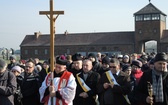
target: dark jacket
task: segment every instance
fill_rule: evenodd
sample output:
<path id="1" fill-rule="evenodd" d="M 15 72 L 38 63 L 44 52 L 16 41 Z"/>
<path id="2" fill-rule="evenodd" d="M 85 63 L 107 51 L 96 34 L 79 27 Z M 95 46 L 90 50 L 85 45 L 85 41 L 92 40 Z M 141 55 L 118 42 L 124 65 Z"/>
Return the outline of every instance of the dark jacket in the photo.
<path id="1" fill-rule="evenodd" d="M 149 97 L 148 92 L 148 83 L 146 82 L 150 82 L 151 84 L 153 83 L 152 78 L 152 70 L 151 70 L 147 72 L 144 72 L 144 73 L 141 78 L 138 85 L 136 91 L 139 93 L 137 94 L 136 95 L 137 99 L 139 99 L 139 104 L 140 102 L 144 105 L 150 105 L 146 103 L 146 99 L 148 95 Z M 154 99 L 154 104 L 152 105 L 168 105 L 168 73 L 165 73 L 162 78 L 163 78 L 163 89 L 164 93 L 163 91 L 164 97 L 164 103 L 156 103 Z"/>
<path id="2" fill-rule="evenodd" d="M 76 79 L 76 74 L 80 73 L 82 70 L 83 69 L 77 70 L 74 68 L 70 69 L 69 72 L 71 72 L 74 76 Z"/>
<path id="3" fill-rule="evenodd" d="M 80 97 L 79 94 L 83 92 L 84 92 L 84 91 L 80 85 L 78 81 L 77 82 L 77 86 L 75 98 L 73 102 L 73 105 L 96 105 L 95 101 L 96 91 L 96 87 L 99 80 L 100 76 L 99 74 L 93 71 L 89 71 L 88 76 L 85 82 L 85 83 L 91 90 L 87 92 L 87 93 L 89 97 L 85 98 Z M 83 74 L 83 70 L 79 75 L 79 77 L 83 79 L 84 80 Z"/>
<path id="4" fill-rule="evenodd" d="M 128 95 L 128 97 L 130 101 L 131 105 L 138 105 L 137 98 L 136 100 L 135 94 L 136 96 L 136 91 L 135 90 L 137 86 L 136 81 L 136 79 L 131 73 L 130 77 L 131 83 L 130 81 L 131 87 L 131 91 Z"/>
<path id="5" fill-rule="evenodd" d="M 101 67 L 99 71 L 97 71 L 100 75 L 101 76 L 107 71 L 111 69 L 107 68 L 105 68 Z"/>
<path id="6" fill-rule="evenodd" d="M 97 88 L 99 96 L 100 104 L 101 105 L 126 105 L 128 104 L 125 99 L 123 95 L 126 95 L 131 91 L 130 78 L 127 74 L 122 71 L 120 71 L 120 72 L 117 77 L 116 75 L 115 78 L 117 82 L 120 86 L 116 85 L 113 86 L 113 88 L 110 87 L 106 89 L 104 89 L 103 84 L 106 83 L 110 83 L 106 75 L 106 73 L 103 74 L 98 84 Z"/>
<path id="7" fill-rule="evenodd" d="M 17 84 L 15 76 L 11 71 L 10 73 L 7 69 L 3 74 L 0 74 L 0 105 L 14 105 L 14 94 L 16 91 Z"/>
<path id="8" fill-rule="evenodd" d="M 39 73 L 39 80 L 41 84 L 42 84 L 42 83 L 44 80 L 47 74 L 48 74 L 44 68 L 42 68 L 42 69 Z M 49 73 L 51 71 L 49 67 L 48 70 Z"/>
<path id="9" fill-rule="evenodd" d="M 92 70 L 97 72 L 101 69 L 101 65 L 99 61 L 96 60 L 95 62 L 92 62 L 93 67 Z"/>
<path id="10" fill-rule="evenodd" d="M 8 67 L 9 72 L 14 66 L 18 66 L 20 65 L 16 62 L 8 64 L 7 69 Z"/>
<path id="11" fill-rule="evenodd" d="M 21 99 L 23 98 L 20 87 L 20 86 L 17 82 L 17 89 L 15 94 L 14 95 L 14 105 L 22 105 Z M 18 76 L 16 76 L 16 80 L 18 81 Z"/>
<path id="12" fill-rule="evenodd" d="M 38 92 L 40 84 L 39 79 L 39 75 L 34 72 L 26 76 L 26 73 L 24 73 L 19 76 L 18 77 L 18 82 L 21 88 L 21 92 L 23 96 L 22 101 L 23 105 L 39 105 L 39 92 Z"/>

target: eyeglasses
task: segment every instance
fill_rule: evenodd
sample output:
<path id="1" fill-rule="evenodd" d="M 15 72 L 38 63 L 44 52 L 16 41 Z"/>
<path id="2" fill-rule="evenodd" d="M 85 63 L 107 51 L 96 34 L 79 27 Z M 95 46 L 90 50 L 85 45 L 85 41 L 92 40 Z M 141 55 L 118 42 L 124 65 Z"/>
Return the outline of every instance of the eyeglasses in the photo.
<path id="1" fill-rule="evenodd" d="M 109 68 L 116 68 L 116 66 L 109 66 Z"/>
<path id="2" fill-rule="evenodd" d="M 24 67 L 27 68 L 32 68 L 34 67 L 26 66 Z"/>

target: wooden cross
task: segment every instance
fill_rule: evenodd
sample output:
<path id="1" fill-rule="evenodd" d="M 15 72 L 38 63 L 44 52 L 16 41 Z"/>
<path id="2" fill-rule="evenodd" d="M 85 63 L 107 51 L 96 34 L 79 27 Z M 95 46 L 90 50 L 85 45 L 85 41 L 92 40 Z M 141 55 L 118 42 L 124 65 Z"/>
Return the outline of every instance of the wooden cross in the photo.
<path id="1" fill-rule="evenodd" d="M 50 85 L 53 85 L 53 76 L 54 72 L 53 74 L 54 70 L 54 58 L 55 60 L 54 51 L 54 47 L 55 43 L 54 45 L 55 35 L 55 21 L 58 17 L 60 14 L 64 14 L 64 11 L 53 11 L 53 0 L 50 0 L 50 11 L 40 11 L 39 14 L 41 15 L 45 15 L 49 18 L 50 22 L 50 69 L 52 73 L 51 74 L 51 78 L 52 78 L 51 82 L 52 84 Z M 51 97 L 51 105 L 54 105 L 53 101 L 53 97 Z M 57 14 L 57 15 L 55 18 L 54 15 Z"/>

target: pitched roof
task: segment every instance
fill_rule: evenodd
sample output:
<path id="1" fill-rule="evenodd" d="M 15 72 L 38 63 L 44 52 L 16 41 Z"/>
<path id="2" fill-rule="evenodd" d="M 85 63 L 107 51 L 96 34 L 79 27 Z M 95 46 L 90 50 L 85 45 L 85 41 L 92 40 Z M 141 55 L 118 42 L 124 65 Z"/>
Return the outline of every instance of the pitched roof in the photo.
<path id="1" fill-rule="evenodd" d="M 135 15 L 148 14 L 161 14 L 165 16 L 167 16 L 167 15 L 154 6 L 152 3 L 150 3 L 144 7 L 140 10 L 137 12 L 133 14 Z"/>
<path id="2" fill-rule="evenodd" d="M 88 33 L 72 33 L 67 35 L 63 34 L 56 34 L 55 39 L 55 45 L 59 46 L 62 45 L 99 45 L 116 44 L 134 44 L 134 32 L 132 31 L 128 32 L 112 32 Z M 49 34 L 44 34 L 46 35 L 38 35 L 40 36 L 36 39 L 35 35 L 26 35 L 20 46 L 49 46 L 50 44 L 50 38 Z"/>

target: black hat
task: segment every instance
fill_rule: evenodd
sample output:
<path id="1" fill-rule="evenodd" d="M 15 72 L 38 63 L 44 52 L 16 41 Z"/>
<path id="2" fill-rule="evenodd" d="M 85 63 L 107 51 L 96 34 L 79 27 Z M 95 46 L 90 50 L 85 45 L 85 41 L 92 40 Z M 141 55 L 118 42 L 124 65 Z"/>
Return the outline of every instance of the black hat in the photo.
<path id="1" fill-rule="evenodd" d="M 123 70 L 124 72 L 128 70 L 129 69 L 131 69 L 131 66 L 126 64 L 126 66 L 125 64 L 122 68 L 122 72 Z"/>
<path id="2" fill-rule="evenodd" d="M 1 70 L 8 64 L 4 61 L 6 60 L 0 59 L 0 70 Z"/>
<path id="3" fill-rule="evenodd" d="M 149 62 L 149 64 L 154 64 L 154 58 L 152 58 Z"/>
<path id="4" fill-rule="evenodd" d="M 11 55 L 9 58 L 11 61 L 11 59 L 15 59 L 16 61 L 16 56 L 15 55 Z"/>
<path id="5" fill-rule="evenodd" d="M 96 55 L 94 53 L 90 53 L 88 56 L 88 58 L 91 57 L 96 58 Z"/>
<path id="6" fill-rule="evenodd" d="M 43 63 L 44 65 L 44 63 L 49 64 L 49 63 L 46 59 Z"/>
<path id="7" fill-rule="evenodd" d="M 82 60 L 83 59 L 81 55 L 82 54 L 75 53 L 77 54 L 72 55 L 72 60 L 75 61 Z"/>
<path id="8" fill-rule="evenodd" d="M 66 65 L 67 64 L 67 60 L 65 56 L 63 55 L 56 57 L 56 63 L 62 65 Z"/>
<path id="9" fill-rule="evenodd" d="M 145 61 L 147 61 L 148 56 L 147 55 L 143 55 L 139 57 L 141 58 L 141 59 Z"/>
<path id="10" fill-rule="evenodd" d="M 158 52 L 154 59 L 154 63 L 158 61 L 163 61 L 167 62 L 168 60 L 168 55 L 167 57 L 166 53 L 162 52 L 159 53 Z"/>
<path id="11" fill-rule="evenodd" d="M 142 67 L 142 62 L 138 60 L 133 60 L 131 64 L 131 66 L 134 65 L 140 68 Z"/>
<path id="12" fill-rule="evenodd" d="M 102 59 L 102 64 L 108 64 L 109 66 L 110 62 L 110 58 L 107 56 Z"/>

